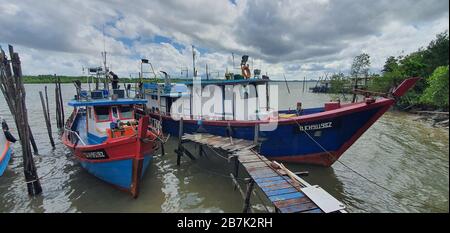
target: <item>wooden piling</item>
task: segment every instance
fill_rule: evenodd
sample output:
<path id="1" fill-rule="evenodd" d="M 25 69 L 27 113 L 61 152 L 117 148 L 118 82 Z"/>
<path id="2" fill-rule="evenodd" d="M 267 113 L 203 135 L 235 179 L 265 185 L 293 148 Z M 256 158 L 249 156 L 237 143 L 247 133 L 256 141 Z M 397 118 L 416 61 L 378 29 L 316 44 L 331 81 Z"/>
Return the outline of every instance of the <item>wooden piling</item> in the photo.
<path id="1" fill-rule="evenodd" d="M 58 86 L 59 100 L 61 115 L 61 123 L 62 127 L 60 128 L 63 128 L 65 119 L 64 110 L 64 106 L 62 98 L 61 83 L 60 77 L 58 77 Z"/>
<path id="2" fill-rule="evenodd" d="M 253 143 L 258 147 L 259 143 L 259 124 L 255 124 L 254 129 L 254 139 Z"/>
<path id="3" fill-rule="evenodd" d="M 64 120 L 65 116 L 64 113 L 64 109 L 62 97 L 61 84 L 60 77 L 57 77 L 55 73 L 54 75 L 55 81 L 55 93 L 56 113 L 56 117 L 57 125 L 58 129 L 62 129 L 64 126 Z"/>
<path id="4" fill-rule="evenodd" d="M 46 104 L 47 116 L 49 120 L 50 123 L 51 121 L 49 109 L 48 96 L 47 86 L 45 86 L 45 96 Z"/>
<path id="5" fill-rule="evenodd" d="M 26 95 L 22 77 L 21 64 L 18 53 L 14 52 L 13 46 L 9 45 L 10 62 L 7 58 L 3 50 L 0 48 L 0 79 L 1 83 L 0 88 L 7 102 L 15 121 L 19 136 L 22 149 L 24 172 L 28 193 L 33 196 L 42 193 L 42 189 L 31 152 L 31 132 L 28 123 L 28 118 L 26 105 L 25 101 Z"/>
<path id="6" fill-rule="evenodd" d="M 304 76 L 302 90 L 303 93 L 305 90 L 306 76 Z"/>
<path id="7" fill-rule="evenodd" d="M 177 154 L 177 165 L 179 166 L 181 161 L 179 160 L 181 160 L 181 156 L 183 152 L 182 151 L 182 144 L 183 128 L 183 119 L 182 117 L 179 121 L 179 133 L 178 138 L 179 140 Z"/>
<path id="8" fill-rule="evenodd" d="M 54 75 L 55 81 L 55 98 L 56 118 L 58 130 L 62 128 L 61 120 L 61 116 L 59 100 L 59 90 L 57 82 L 56 74 Z"/>
<path id="9" fill-rule="evenodd" d="M 158 107 L 160 127 L 160 132 L 162 137 L 164 138 L 164 135 L 162 127 L 162 119 L 161 102 L 161 88 L 158 84 L 157 96 L 158 94 Z M 165 153 L 164 147 L 164 143 L 160 142 L 161 150 L 162 155 L 166 154 Z M 144 94 L 143 96 L 145 96 Z"/>
<path id="10" fill-rule="evenodd" d="M 47 112 L 48 106 L 46 106 L 44 100 L 43 96 L 42 91 L 39 91 L 39 93 L 41 101 L 44 117 L 45 120 L 48 133 L 48 134 L 50 141 L 52 147 L 55 148 L 55 144 L 53 139 L 52 136 L 51 124 L 50 123 Z"/>
<path id="11" fill-rule="evenodd" d="M 38 150 L 35 140 L 30 127 L 28 125 L 29 136 L 31 145 L 33 149 L 34 154 L 38 154 L 39 153 Z"/>
<path id="12" fill-rule="evenodd" d="M 243 212 L 246 213 L 248 213 L 250 208 L 250 200 L 254 185 L 255 181 L 254 183 L 253 179 L 251 180 L 250 180 L 247 186 L 246 196 L 244 202 Z"/>

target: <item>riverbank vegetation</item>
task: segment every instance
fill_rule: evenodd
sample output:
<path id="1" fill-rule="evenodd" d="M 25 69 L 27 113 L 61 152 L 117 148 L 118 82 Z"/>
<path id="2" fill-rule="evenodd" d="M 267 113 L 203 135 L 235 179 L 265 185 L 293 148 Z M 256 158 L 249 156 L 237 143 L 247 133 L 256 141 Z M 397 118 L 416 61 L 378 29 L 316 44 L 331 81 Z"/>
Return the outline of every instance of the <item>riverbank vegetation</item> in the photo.
<path id="1" fill-rule="evenodd" d="M 449 36 L 447 31 L 437 35 L 435 39 L 425 48 L 420 48 L 416 51 L 409 54 L 396 57 L 392 56 L 388 57 L 380 74 L 371 74 L 368 72 L 370 65 L 370 56 L 364 53 L 355 57 L 350 74 L 347 76 L 342 73 L 333 74 L 328 81 L 330 85 L 330 93 L 338 94 L 351 93 L 355 86 L 355 81 L 358 82 L 357 88 L 380 93 L 388 93 L 405 79 L 411 77 L 421 77 L 412 90 L 408 91 L 405 95 L 398 100 L 397 107 L 402 110 L 427 111 L 441 111 L 448 112 L 449 108 Z"/>
<path id="2" fill-rule="evenodd" d="M 399 100 L 398 106 L 404 109 L 417 108 L 425 110 L 435 110 L 439 109 L 447 112 L 449 108 L 449 75 L 448 71 L 449 61 L 449 38 L 448 31 L 437 35 L 435 40 L 431 41 L 429 45 L 425 48 L 421 48 L 414 52 L 405 56 L 393 57 L 387 58 L 380 77 L 373 79 L 369 86 L 369 90 L 380 92 L 388 92 L 394 86 L 398 85 L 400 82 L 409 77 L 423 77 L 417 83 L 413 89 L 409 91 L 406 95 Z"/>

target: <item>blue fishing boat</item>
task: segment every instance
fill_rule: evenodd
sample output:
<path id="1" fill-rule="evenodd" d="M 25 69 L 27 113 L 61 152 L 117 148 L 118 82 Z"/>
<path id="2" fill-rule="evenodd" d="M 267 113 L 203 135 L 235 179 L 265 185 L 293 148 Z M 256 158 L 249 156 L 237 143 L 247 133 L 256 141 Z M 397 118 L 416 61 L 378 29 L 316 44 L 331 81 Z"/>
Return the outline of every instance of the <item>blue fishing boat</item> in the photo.
<path id="1" fill-rule="evenodd" d="M 418 78 L 407 79 L 392 91 L 376 98 L 369 92 L 362 93 L 366 96 L 361 101 L 352 103 L 342 103 L 338 101 L 327 102 L 317 108 L 303 108 L 301 102 L 289 109 L 278 109 L 278 99 L 268 96 L 278 96 L 277 85 L 270 85 L 270 80 L 266 77 L 250 77 L 247 64 L 241 62 L 242 75 L 227 76 L 225 80 L 204 80 L 196 78 L 188 82 L 173 84 L 167 81 L 163 83 L 143 83 L 145 96 L 148 101 L 147 107 L 150 111 L 150 116 L 155 119 L 161 119 L 164 133 L 178 136 L 179 122 L 183 118 L 183 132 L 188 133 L 194 133 L 200 131 L 211 134 L 249 140 L 259 139 L 260 145 L 260 153 L 268 158 L 282 161 L 330 166 L 375 122 L 409 89 L 415 84 Z M 282 102 L 282 96 L 278 97 Z"/>

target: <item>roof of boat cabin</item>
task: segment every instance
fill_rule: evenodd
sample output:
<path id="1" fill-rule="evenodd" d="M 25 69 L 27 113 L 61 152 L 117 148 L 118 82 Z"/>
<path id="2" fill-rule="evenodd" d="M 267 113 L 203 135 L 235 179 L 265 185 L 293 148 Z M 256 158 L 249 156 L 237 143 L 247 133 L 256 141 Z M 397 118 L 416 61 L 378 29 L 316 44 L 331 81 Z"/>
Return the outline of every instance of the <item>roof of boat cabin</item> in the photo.
<path id="1" fill-rule="evenodd" d="M 247 84 L 260 84 L 269 82 L 271 80 L 266 79 L 250 78 L 252 79 L 248 79 L 230 80 L 223 80 L 225 79 L 219 80 L 201 80 L 201 85 L 211 85 L 209 84 L 216 85 L 228 85 Z M 192 85 L 196 82 L 192 81 L 187 81 L 189 82 L 182 82 L 179 84 Z"/>
<path id="2" fill-rule="evenodd" d="M 101 99 L 79 100 L 72 100 L 68 102 L 69 107 L 70 106 L 76 107 L 83 106 L 102 106 L 121 105 L 142 104 L 146 104 L 148 100 L 144 99 L 122 99 L 120 98 L 116 100 L 105 99 Z"/>

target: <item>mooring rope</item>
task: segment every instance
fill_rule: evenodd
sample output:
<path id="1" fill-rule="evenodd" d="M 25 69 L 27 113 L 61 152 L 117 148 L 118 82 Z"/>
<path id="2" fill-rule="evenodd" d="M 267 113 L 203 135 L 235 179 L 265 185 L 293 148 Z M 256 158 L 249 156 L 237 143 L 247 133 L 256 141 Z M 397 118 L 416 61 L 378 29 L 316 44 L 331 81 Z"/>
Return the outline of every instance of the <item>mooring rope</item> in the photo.
<path id="1" fill-rule="evenodd" d="M 336 158 L 332 153 L 327 150 L 318 142 L 307 132 L 303 129 L 297 121 L 295 121 L 301 130 L 314 142 L 326 153 L 330 155 L 333 159 L 335 161 L 339 163 L 351 171 L 364 179 L 369 182 L 395 195 L 397 193 L 396 192 L 385 187 L 375 182 L 350 167 L 343 162 L 336 159 Z M 449 211 L 436 206 L 431 206 L 428 204 L 419 200 L 412 200 L 414 199 L 407 197 L 409 196 L 404 196 L 404 198 L 412 202 L 418 202 L 423 205 L 426 206 L 430 207 L 443 211 Z M 393 198 L 399 202 L 399 203 L 404 205 L 404 203 L 402 203 L 398 200 L 397 199 Z M 414 205 L 417 207 L 422 207 L 420 206 Z"/>

